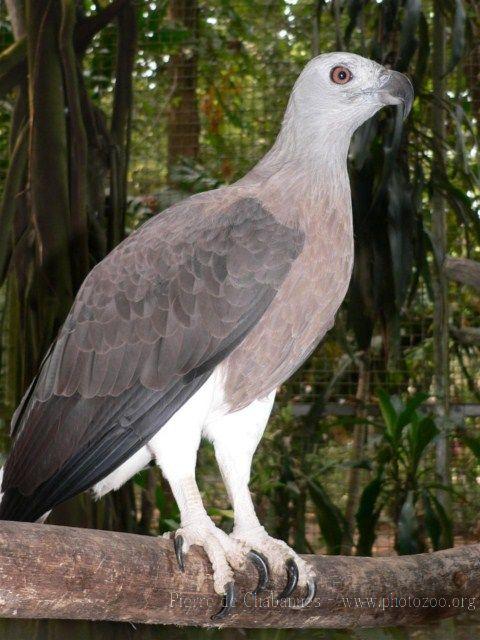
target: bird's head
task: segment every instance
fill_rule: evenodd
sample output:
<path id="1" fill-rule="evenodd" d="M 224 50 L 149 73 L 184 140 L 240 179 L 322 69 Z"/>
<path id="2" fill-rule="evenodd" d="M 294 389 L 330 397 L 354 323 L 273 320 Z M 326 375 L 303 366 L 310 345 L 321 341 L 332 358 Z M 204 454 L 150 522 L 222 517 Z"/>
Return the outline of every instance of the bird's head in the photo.
<path id="1" fill-rule="evenodd" d="M 293 90 L 289 108 L 293 109 L 297 122 L 302 122 L 309 135 L 320 129 L 324 132 L 328 131 L 336 135 L 344 134 L 349 139 L 355 130 L 385 105 L 402 105 L 404 118 L 410 111 L 414 96 L 412 84 L 406 75 L 388 69 L 373 61 L 351 53 L 343 52 L 321 54 L 309 62 L 300 75 Z"/>

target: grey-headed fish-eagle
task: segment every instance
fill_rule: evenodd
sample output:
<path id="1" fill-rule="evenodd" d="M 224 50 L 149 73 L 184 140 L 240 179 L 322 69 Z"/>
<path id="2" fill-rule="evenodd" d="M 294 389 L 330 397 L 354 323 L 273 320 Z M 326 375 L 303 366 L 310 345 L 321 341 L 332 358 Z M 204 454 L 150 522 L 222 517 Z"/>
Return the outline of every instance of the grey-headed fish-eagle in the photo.
<path id="1" fill-rule="evenodd" d="M 173 538 L 180 569 L 189 545 L 202 545 L 214 568 L 214 590 L 225 599 L 214 619 L 224 618 L 233 605 L 235 590 L 232 571 L 253 560 L 259 572 L 259 589 L 265 588 L 270 571 L 286 573 L 285 598 L 297 587 L 303 590 L 303 607 L 313 601 L 316 578 L 310 566 L 282 541 L 270 537 L 257 518 L 248 488 L 252 459 L 271 412 L 276 388 L 299 368 L 331 326 L 349 285 L 353 259 L 352 213 L 347 158 L 352 133 L 386 104 L 400 104 L 406 116 L 413 102 L 413 87 L 406 76 L 351 53 L 322 54 L 309 62 L 295 83 L 276 143 L 260 162 L 237 183 L 190 197 L 155 216 L 128 237 L 89 273 L 57 338 L 14 415 L 11 426 L 12 448 L 2 472 L 0 520 L 41 521 L 54 506 L 90 488 L 97 498 L 117 488 L 154 460 L 169 482 L 180 511 L 181 523 Z M 211 440 L 234 513 L 234 528 L 230 535 L 217 528 L 206 513 L 195 479 L 196 453 L 202 437 Z"/>

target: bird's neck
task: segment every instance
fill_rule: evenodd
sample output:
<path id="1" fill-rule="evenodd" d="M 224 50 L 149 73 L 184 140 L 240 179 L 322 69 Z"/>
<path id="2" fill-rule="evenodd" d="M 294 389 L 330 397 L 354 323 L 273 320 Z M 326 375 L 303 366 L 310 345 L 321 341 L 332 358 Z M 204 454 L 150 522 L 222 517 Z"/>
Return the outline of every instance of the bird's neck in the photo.
<path id="1" fill-rule="evenodd" d="M 310 219 L 316 224 L 321 224 L 322 211 L 328 216 L 332 207 L 337 208 L 340 202 L 345 216 L 351 216 L 350 189 L 347 168 L 347 156 L 351 137 L 351 133 L 323 123 L 318 118 L 302 121 L 287 110 L 281 130 L 274 145 L 264 157 L 240 182 L 261 192 L 263 202 L 277 204 L 276 210 L 283 213 L 284 222 L 306 222 Z"/>
<path id="2" fill-rule="evenodd" d="M 339 167 L 346 167 L 348 151 L 353 131 L 318 115 L 313 112 L 310 117 L 300 117 L 288 108 L 280 132 L 271 150 L 267 155 L 272 159 L 284 162 L 302 162 L 326 171 L 335 170 Z"/>

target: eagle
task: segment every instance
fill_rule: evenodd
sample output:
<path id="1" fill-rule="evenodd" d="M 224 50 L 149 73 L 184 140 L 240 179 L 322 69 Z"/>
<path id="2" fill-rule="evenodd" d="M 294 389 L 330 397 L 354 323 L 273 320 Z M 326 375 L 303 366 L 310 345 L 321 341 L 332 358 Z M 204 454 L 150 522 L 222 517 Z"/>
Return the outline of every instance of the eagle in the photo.
<path id="1" fill-rule="evenodd" d="M 1 474 L 0 520 L 43 521 L 53 507 L 88 489 L 98 498 L 117 488 L 152 462 L 158 465 L 169 483 L 180 512 L 180 527 L 174 534 L 174 549 L 181 570 L 191 544 L 203 547 L 213 567 L 213 588 L 224 600 L 214 619 L 219 620 L 229 614 L 235 600 L 234 572 L 251 560 L 260 574 L 256 592 L 266 587 L 271 572 L 287 574 L 282 597 L 289 597 L 297 587 L 305 594 L 299 606 L 308 606 L 316 593 L 314 570 L 284 542 L 270 537 L 256 516 L 248 486 L 252 459 L 269 419 L 277 389 L 305 361 L 331 326 L 348 288 L 354 256 L 351 198 L 347 167 L 348 146 L 355 130 L 385 105 L 400 105 L 406 117 L 411 108 L 414 93 L 408 77 L 355 54 L 341 52 L 318 55 L 307 64 L 294 85 L 277 139 L 269 152 L 242 178 L 233 184 L 188 197 L 148 220 L 96 265 L 85 279 L 58 336 L 11 420 L 12 447 Z M 195 477 L 197 451 L 202 437 L 211 441 L 234 514 L 234 527 L 229 535 L 215 525 L 205 510 Z"/>

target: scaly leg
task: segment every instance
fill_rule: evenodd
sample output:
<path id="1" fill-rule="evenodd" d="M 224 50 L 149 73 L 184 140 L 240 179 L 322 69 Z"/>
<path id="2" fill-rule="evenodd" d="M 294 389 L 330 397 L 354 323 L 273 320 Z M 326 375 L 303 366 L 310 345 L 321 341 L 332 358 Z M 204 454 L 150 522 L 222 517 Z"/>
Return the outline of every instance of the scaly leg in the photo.
<path id="1" fill-rule="evenodd" d="M 307 606 L 315 597 L 315 575 L 313 569 L 284 542 L 270 537 L 257 518 L 248 486 L 253 455 L 266 426 L 272 407 L 275 393 L 266 398 L 256 401 L 244 409 L 227 415 L 210 422 L 205 430 L 206 434 L 213 442 L 217 459 L 235 515 L 234 527 L 230 538 L 243 542 L 248 548 L 261 553 L 265 557 L 275 573 L 287 572 L 287 585 L 278 598 L 285 598 L 291 595 L 297 585 L 307 588 L 301 606 Z"/>

